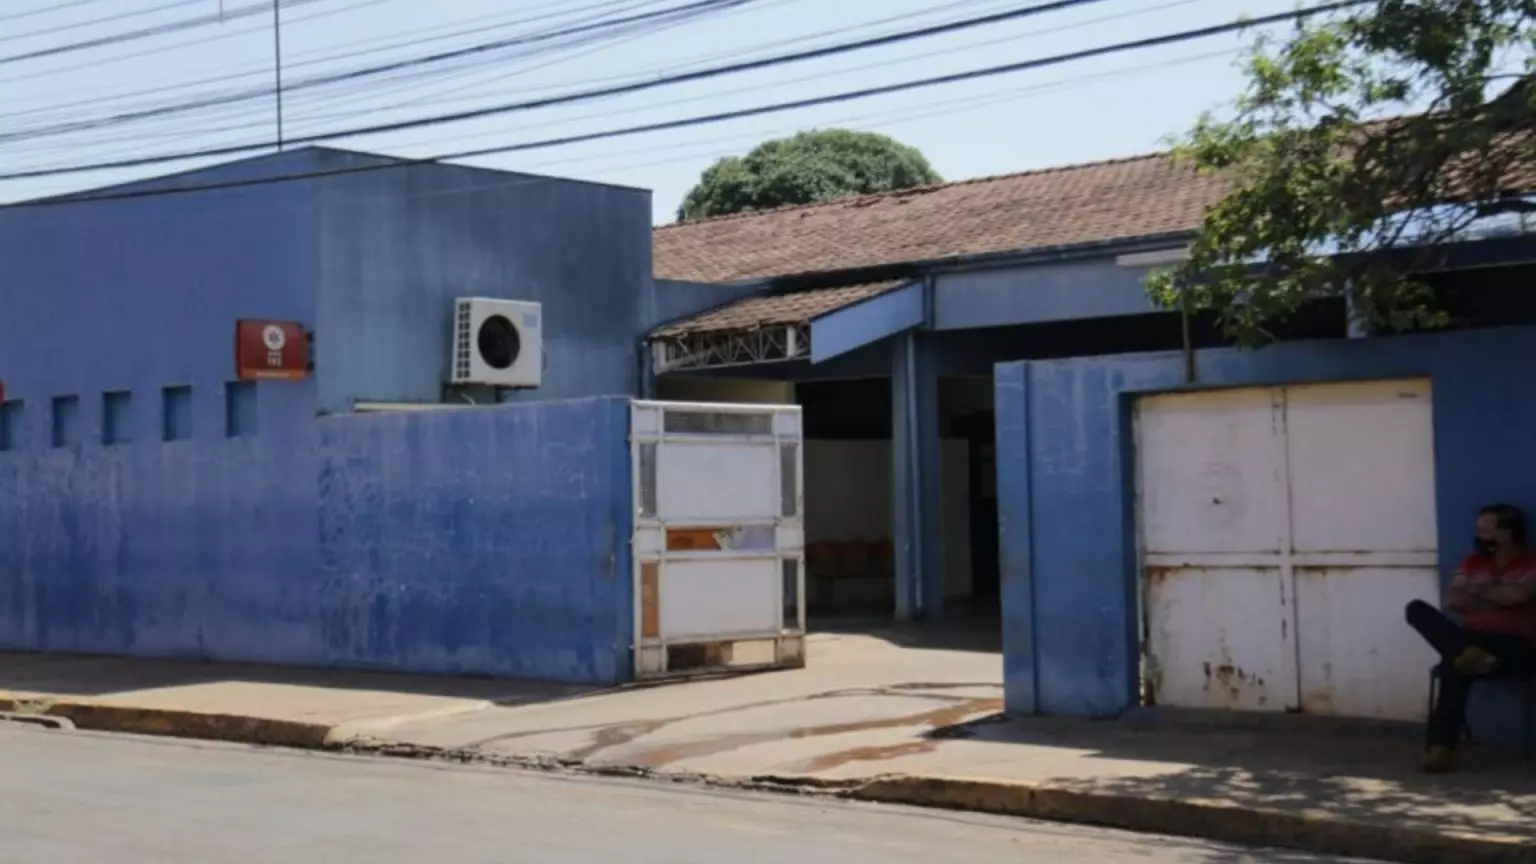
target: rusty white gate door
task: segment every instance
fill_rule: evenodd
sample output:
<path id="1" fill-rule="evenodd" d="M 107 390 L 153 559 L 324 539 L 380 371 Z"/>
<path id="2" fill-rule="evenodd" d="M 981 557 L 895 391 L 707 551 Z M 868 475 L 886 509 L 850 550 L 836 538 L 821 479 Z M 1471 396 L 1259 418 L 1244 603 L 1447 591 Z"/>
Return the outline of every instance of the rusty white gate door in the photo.
<path id="1" fill-rule="evenodd" d="M 1143 656 L 1147 696 L 1158 705 L 1410 720 L 1421 717 L 1432 653 L 1403 621 L 1403 606 L 1412 598 L 1438 603 L 1431 390 L 1426 381 L 1388 381 L 1178 394 L 1144 398 L 1137 406 L 1137 504 L 1142 564 Z"/>
<path id="2" fill-rule="evenodd" d="M 799 405 L 736 405 L 635 401 L 631 418 L 636 514 L 633 546 L 635 566 L 635 661 L 637 678 L 653 678 L 715 671 L 803 665 L 805 624 L 803 555 L 802 432 Z"/>

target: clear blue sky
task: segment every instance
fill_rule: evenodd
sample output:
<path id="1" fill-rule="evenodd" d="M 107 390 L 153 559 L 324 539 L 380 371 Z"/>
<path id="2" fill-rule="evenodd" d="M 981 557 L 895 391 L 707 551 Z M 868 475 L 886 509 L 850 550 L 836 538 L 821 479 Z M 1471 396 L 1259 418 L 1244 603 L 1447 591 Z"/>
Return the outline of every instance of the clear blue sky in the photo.
<path id="1" fill-rule="evenodd" d="M 740 121 L 473 160 L 479 164 L 653 189 L 657 222 L 670 221 L 682 196 L 711 161 L 797 130 L 837 126 L 885 132 L 922 150 L 946 179 L 962 179 L 1147 152 L 1237 94 L 1243 80 L 1234 65 L 1252 34 L 1214 38 L 977 81 Z M 755 0 L 737 9 L 650 32 L 627 33 L 595 45 L 485 56 L 430 77 L 416 75 L 296 91 L 285 102 L 290 137 L 525 99 L 693 67 L 773 54 L 1027 5 L 1032 0 Z M 270 14 L 239 16 L 264 0 L 8 0 L 0 6 L 0 135 L 271 84 L 273 48 Z M 1089 6 L 900 45 L 599 101 L 331 143 L 397 155 L 421 156 L 700 115 L 1022 60 L 1295 8 L 1295 0 L 1107 0 Z M 289 82 L 568 24 L 598 15 L 635 14 L 687 1 L 513 0 L 287 0 L 282 36 Z M 49 137 L 0 141 L 0 173 L 272 139 L 273 100 L 261 98 L 190 114 Z M 221 4 L 228 19 L 195 29 L 41 59 L 7 62 L 6 58 L 52 46 L 219 13 Z M 0 200 L 15 200 L 189 167 L 181 165 L 0 183 Z"/>

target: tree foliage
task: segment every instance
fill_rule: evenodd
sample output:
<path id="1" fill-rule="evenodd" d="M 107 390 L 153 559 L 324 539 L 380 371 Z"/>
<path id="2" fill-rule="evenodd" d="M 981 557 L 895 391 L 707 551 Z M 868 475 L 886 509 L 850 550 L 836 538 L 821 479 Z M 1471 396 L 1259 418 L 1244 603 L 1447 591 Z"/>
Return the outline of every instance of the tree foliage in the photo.
<path id="1" fill-rule="evenodd" d="M 1309 301 L 1349 288 L 1353 314 L 1368 327 L 1399 330 L 1438 326 L 1444 321 L 1428 290 L 1410 275 L 1432 265 L 1437 245 L 1462 234 L 1473 220 L 1511 205 L 1511 193 L 1531 191 L 1536 171 L 1533 93 L 1528 81 L 1536 39 L 1536 0 L 1379 0 L 1330 17 L 1302 20 L 1285 39 L 1258 39 L 1247 63 L 1247 88 L 1227 117 L 1205 116 L 1175 150 L 1201 170 L 1221 172 L 1231 184 L 1224 198 L 1208 212 L 1185 263 L 1148 280 L 1153 298 L 1165 306 L 1214 311 L 1227 335 L 1250 346 L 1268 341 L 1267 323 L 1283 320 Z"/>
<path id="2" fill-rule="evenodd" d="M 692 220 L 747 211 L 820 202 L 855 195 L 878 193 L 943 182 L 919 151 L 880 134 L 834 129 L 798 133 L 792 137 L 764 142 L 742 157 L 727 157 L 710 166 L 684 200 L 677 215 L 680 220 Z"/>

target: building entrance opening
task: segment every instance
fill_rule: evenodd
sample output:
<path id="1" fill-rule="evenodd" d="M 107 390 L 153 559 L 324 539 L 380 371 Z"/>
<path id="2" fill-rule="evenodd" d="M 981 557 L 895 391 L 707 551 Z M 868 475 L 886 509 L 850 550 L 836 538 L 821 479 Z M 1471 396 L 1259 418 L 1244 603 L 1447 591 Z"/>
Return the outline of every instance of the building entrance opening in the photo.
<path id="1" fill-rule="evenodd" d="M 804 427 L 804 466 L 806 601 L 810 629 L 864 629 L 889 626 L 897 616 L 897 557 L 902 540 L 894 532 L 895 477 L 892 432 L 892 384 L 886 377 L 789 382 L 662 375 L 657 382 L 658 398 L 706 402 L 799 403 Z M 941 620 L 962 630 L 995 634 L 998 628 L 999 579 L 991 377 L 945 378 L 940 383 L 939 410 L 944 608 L 936 615 L 923 612 L 924 630 Z"/>

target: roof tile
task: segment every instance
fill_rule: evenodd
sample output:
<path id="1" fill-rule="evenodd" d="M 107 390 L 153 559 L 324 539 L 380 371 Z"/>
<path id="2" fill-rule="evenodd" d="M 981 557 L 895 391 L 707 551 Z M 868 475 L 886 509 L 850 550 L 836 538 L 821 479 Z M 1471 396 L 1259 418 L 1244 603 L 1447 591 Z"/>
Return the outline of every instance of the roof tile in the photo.
<path id="1" fill-rule="evenodd" d="M 856 269 L 977 254 L 1027 250 L 1194 231 L 1206 209 L 1220 199 L 1225 187 L 1220 179 L 1158 154 L 960 182 L 798 207 L 736 215 L 660 227 L 653 233 L 656 277 L 703 282 L 735 282 Z"/>
<path id="2" fill-rule="evenodd" d="M 878 295 L 905 284 L 906 280 L 882 282 L 745 298 L 724 306 L 654 330 L 651 337 L 666 337 L 694 333 L 750 330 L 764 327 L 800 324 L 832 311 Z"/>

